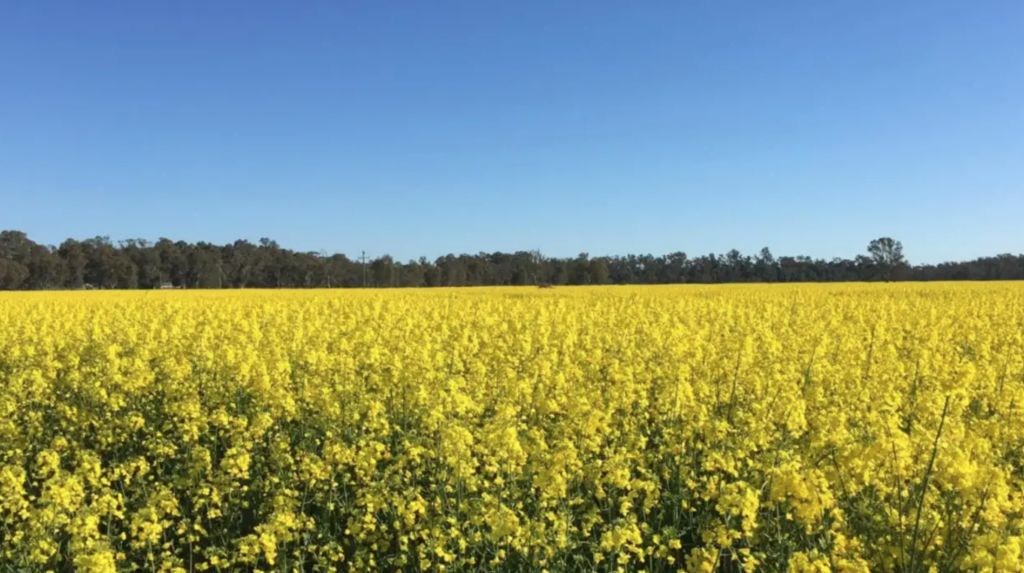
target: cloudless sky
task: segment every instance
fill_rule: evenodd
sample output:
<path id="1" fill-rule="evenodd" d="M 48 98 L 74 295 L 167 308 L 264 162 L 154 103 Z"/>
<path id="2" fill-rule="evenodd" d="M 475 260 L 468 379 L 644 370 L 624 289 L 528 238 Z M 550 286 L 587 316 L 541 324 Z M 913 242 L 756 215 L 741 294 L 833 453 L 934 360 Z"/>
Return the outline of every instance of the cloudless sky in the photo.
<path id="1" fill-rule="evenodd" d="M 269 236 L 290 249 L 432 258 L 450 252 L 539 249 L 550 255 L 741 251 L 752 253 L 766 244 L 777 254 L 853 257 L 880 234 L 901 238 L 913 263 L 1024 251 L 1024 2 L 915 1 L 495 2 L 247 2 L 9 1 L 0 5 L 0 228 L 20 229 L 39 242 L 56 244 L 67 237 L 160 238 L 225 242 Z"/>

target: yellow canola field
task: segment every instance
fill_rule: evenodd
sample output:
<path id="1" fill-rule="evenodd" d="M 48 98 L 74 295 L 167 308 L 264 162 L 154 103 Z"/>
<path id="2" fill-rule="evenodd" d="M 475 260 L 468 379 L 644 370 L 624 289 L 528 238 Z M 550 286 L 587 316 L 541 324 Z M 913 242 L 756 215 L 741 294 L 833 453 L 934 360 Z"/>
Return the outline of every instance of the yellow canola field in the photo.
<path id="1" fill-rule="evenodd" d="M 0 571 L 379 571 L 1021 571 L 1024 519 L 1024 284 L 943 284 L 436 289 L 432 290 L 28 293 L 0 295 Z"/>

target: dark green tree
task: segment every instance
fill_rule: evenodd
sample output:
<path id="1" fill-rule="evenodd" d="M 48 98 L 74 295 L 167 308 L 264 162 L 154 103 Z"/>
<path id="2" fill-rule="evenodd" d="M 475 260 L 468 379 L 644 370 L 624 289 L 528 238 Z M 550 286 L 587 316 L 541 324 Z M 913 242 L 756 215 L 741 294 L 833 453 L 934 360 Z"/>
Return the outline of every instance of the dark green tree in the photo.
<path id="1" fill-rule="evenodd" d="M 903 246 L 901 242 L 888 237 L 881 237 L 870 242 L 867 248 L 873 265 L 877 269 L 879 277 L 885 280 L 892 280 L 902 273 L 907 264 L 903 254 Z"/>

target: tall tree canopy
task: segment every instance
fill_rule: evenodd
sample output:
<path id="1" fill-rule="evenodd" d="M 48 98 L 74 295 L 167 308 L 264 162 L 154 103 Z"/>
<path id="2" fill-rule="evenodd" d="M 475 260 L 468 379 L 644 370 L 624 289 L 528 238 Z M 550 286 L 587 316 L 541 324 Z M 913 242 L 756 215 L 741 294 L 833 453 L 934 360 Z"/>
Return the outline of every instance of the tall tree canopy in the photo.
<path id="1" fill-rule="evenodd" d="M 766 247 L 753 257 L 734 249 L 723 254 L 692 256 L 680 251 L 662 255 L 590 256 L 587 252 L 568 258 L 546 257 L 535 251 L 508 253 L 447 254 L 432 261 L 422 258 L 401 263 L 386 255 L 367 260 L 354 260 L 339 254 L 292 251 L 265 237 L 255 244 L 242 239 L 222 246 L 204 242 L 190 243 L 162 238 L 154 243 L 139 238 L 115 243 L 103 235 L 83 240 L 68 239 L 57 247 L 35 244 L 23 231 L 0 231 L 0 289 L 157 288 L 161 287 L 194 288 L 418 287 L 423 286 L 618 284 L 837 281 L 916 280 L 969 280 L 1024 279 L 1024 255 L 1005 254 L 968 261 L 916 266 L 907 262 L 900 241 L 885 236 L 871 241 L 864 254 L 852 258 L 814 259 L 804 256 L 776 256 Z"/>

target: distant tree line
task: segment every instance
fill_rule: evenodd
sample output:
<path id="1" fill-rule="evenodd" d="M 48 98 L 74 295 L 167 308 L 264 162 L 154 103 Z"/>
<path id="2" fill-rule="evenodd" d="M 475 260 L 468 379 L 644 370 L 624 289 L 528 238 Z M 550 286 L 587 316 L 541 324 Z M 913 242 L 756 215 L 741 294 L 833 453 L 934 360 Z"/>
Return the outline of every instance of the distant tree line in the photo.
<path id="1" fill-rule="evenodd" d="M 174 241 L 163 238 L 155 242 L 133 239 L 115 243 L 103 236 L 84 240 L 68 239 L 56 247 L 34 243 L 22 231 L 0 231 L 0 289 L 151 289 L 155 288 L 404 287 L 495 285 L 552 285 L 848 281 L 961 280 L 1024 279 L 1024 255 L 1003 255 L 935 265 L 911 265 L 904 259 L 901 242 L 885 237 L 870 242 L 866 254 L 852 258 L 816 259 L 804 256 L 774 256 L 767 247 L 752 257 L 736 251 L 690 257 L 683 251 L 662 255 L 590 256 L 586 253 L 570 258 L 545 257 L 533 251 L 446 255 L 431 261 L 424 258 L 401 263 L 386 255 L 363 261 L 353 260 L 342 254 L 329 255 L 288 250 L 266 237 L 255 244 L 242 239 L 226 245 Z"/>

